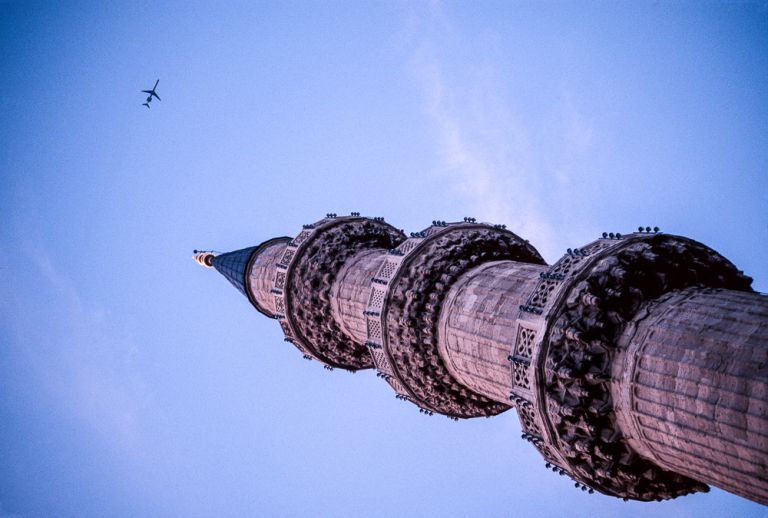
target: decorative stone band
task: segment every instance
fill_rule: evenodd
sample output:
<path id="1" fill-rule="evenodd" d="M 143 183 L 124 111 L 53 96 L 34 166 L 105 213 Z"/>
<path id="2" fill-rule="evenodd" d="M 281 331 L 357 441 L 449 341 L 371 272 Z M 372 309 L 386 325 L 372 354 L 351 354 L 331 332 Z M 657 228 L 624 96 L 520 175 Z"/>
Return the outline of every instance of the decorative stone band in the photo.
<path id="1" fill-rule="evenodd" d="M 373 280 L 368 308 L 366 313 L 369 346 L 380 376 L 389 382 L 400 398 L 412 401 L 428 414 L 438 412 L 453 418 L 463 418 L 496 415 L 509 407 L 476 393 L 459 383 L 450 373 L 440 356 L 436 341 L 440 309 L 451 286 L 463 273 L 487 261 L 512 260 L 526 263 L 545 264 L 538 252 L 524 240 L 498 226 L 469 223 L 439 223 L 417 233 L 389 253 Z"/>
<path id="2" fill-rule="evenodd" d="M 515 334 L 516 338 L 509 359 L 512 363 L 512 372 L 510 400 L 515 404 L 522 431 L 522 437 L 533 444 L 547 461 L 547 466 L 562 475 L 574 476 L 563 467 L 569 466 L 567 460 L 558 447 L 553 429 L 546 416 L 547 410 L 543 395 L 542 369 L 537 366 L 543 361 L 541 349 L 546 332 L 546 325 L 558 294 L 568 287 L 574 272 L 582 266 L 582 262 L 590 255 L 619 244 L 618 241 L 604 239 L 593 243 L 582 249 L 571 251 L 539 276 L 539 281 L 526 302 L 520 308 Z"/>
<path id="3" fill-rule="evenodd" d="M 257 261 L 261 253 L 269 247 L 283 243 L 287 243 L 291 241 L 291 237 L 279 237 L 270 239 L 258 245 L 251 255 L 245 270 L 246 288 L 245 292 L 246 292 L 248 299 L 257 310 L 262 314 L 270 318 L 275 318 L 275 316 L 270 310 L 270 308 L 264 307 L 257 299 L 252 288 L 252 283 L 253 281 L 251 277 L 254 262 Z"/>
<path id="4" fill-rule="evenodd" d="M 717 252 L 689 239 L 664 234 L 633 234 L 623 238 L 598 240 L 565 256 L 544 274 L 527 304 L 521 306 L 517 343 L 511 360 L 523 366 L 520 378 L 514 375 L 512 398 L 524 410 L 519 413 L 526 438 L 533 442 L 555 469 L 566 472 L 584 489 L 593 489 L 609 495 L 640 500 L 667 499 L 697 491 L 707 491 L 707 486 L 691 479 L 662 469 L 637 455 L 624 440 L 616 421 L 610 390 L 612 364 L 623 329 L 645 301 L 653 300 L 668 292 L 694 286 L 719 287 L 749 292 L 751 280 Z M 528 337 L 534 335 L 530 361 L 526 362 Z"/>
<path id="5" fill-rule="evenodd" d="M 358 217 L 340 217 L 330 216 L 310 225 L 305 225 L 303 230 L 288 244 L 276 268 L 274 293 L 278 318 L 286 340 L 292 343 L 306 356 L 319 360 L 328 367 L 345 369 L 351 371 L 373 367 L 373 362 L 366 347 L 352 340 L 332 317 L 331 291 L 334 280 L 345 262 L 359 251 L 367 249 L 390 249 L 404 240 L 404 234 L 379 218 L 373 219 Z"/>

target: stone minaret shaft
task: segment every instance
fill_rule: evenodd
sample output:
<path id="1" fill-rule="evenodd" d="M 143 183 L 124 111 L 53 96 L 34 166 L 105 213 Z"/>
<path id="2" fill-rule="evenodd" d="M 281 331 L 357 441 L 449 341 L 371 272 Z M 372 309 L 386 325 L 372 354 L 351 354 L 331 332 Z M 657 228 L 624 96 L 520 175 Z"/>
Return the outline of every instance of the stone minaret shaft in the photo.
<path id="1" fill-rule="evenodd" d="M 768 337 L 768 297 L 754 293 L 694 288 L 672 293 L 649 304 L 639 312 L 624 335 L 624 359 L 615 365 L 616 382 L 612 387 L 617 418 L 627 441 L 638 453 L 665 468 L 764 503 L 768 502 L 768 378 L 766 374 L 766 341 Z"/>
<path id="2" fill-rule="evenodd" d="M 286 336 L 308 359 L 317 359 L 327 367 L 351 370 L 375 368 L 401 399 L 415 403 L 423 414 L 441 413 L 454 419 L 494 415 L 515 406 L 526 439 L 535 445 L 553 471 L 571 476 L 582 490 L 639 500 L 666 499 L 716 486 L 768 505 L 768 297 L 751 291 L 751 280 L 715 251 L 687 238 L 643 231 L 625 236 L 610 234 L 568 254 L 549 267 L 530 244 L 499 225 L 479 224 L 469 217 L 462 223 L 438 222 L 409 238 L 379 218 L 367 219 L 355 213 L 349 217 L 329 216 L 304 228 L 296 238 L 275 238 L 258 246 L 221 255 L 198 253 L 197 262 L 221 271 L 263 314 L 278 320 Z"/>

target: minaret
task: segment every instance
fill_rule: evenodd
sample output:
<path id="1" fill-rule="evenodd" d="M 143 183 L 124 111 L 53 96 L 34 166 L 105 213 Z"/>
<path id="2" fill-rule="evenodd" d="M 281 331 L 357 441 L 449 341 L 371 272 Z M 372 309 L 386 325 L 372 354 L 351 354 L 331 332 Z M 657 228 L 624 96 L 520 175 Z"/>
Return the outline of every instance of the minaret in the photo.
<path id="1" fill-rule="evenodd" d="M 440 413 L 454 419 L 494 415 L 515 407 L 526 439 L 543 455 L 547 467 L 572 478 L 580 489 L 635 500 L 661 500 L 708 489 L 709 484 L 768 505 L 768 297 L 751 290 L 751 280 L 717 252 L 695 241 L 644 227 L 631 234 L 606 234 L 581 248 L 571 249 L 550 267 L 531 244 L 499 225 L 479 223 L 469 217 L 455 224 L 438 221 L 409 237 L 380 218 L 365 218 L 354 212 L 349 218 L 332 215 L 304 227 L 295 238 L 274 238 L 257 246 L 219 255 L 201 251 L 194 257 L 201 265 L 217 269 L 264 315 L 277 319 L 289 341 L 307 358 L 316 359 L 326 367 L 353 370 L 374 368 L 400 398 L 416 404 L 424 414 Z"/>

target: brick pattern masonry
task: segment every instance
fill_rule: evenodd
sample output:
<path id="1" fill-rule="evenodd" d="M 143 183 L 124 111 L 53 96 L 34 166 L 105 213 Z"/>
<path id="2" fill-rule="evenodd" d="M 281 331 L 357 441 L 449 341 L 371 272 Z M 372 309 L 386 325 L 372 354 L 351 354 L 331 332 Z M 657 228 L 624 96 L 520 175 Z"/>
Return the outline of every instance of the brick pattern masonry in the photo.
<path id="1" fill-rule="evenodd" d="M 250 301 L 264 314 L 278 319 L 289 340 L 310 359 L 320 360 L 326 367 L 353 370 L 372 368 L 393 387 L 399 398 L 418 404 L 422 413 L 442 413 L 453 419 L 492 415 L 516 406 L 525 438 L 534 444 L 553 470 L 572 477 L 580 489 L 636 500 L 666 499 L 715 486 L 768 505 L 768 297 L 751 291 L 750 280 L 718 253 L 690 239 L 647 232 L 611 235 L 568 253 L 552 267 L 547 266 L 533 247 L 499 225 L 480 224 L 467 217 L 463 223 L 438 222 L 409 238 L 380 219 L 354 215 L 340 218 L 333 214 L 304 228 L 293 240 L 281 239 L 265 242 L 249 261 L 245 279 Z"/>

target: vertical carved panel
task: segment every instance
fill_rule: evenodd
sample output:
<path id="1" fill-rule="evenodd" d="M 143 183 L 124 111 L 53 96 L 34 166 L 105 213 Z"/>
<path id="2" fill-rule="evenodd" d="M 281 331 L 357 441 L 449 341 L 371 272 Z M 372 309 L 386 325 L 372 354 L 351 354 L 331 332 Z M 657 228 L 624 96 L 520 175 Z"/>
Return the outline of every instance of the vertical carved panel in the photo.
<path id="1" fill-rule="evenodd" d="M 530 361 L 533 356 L 533 348 L 536 337 L 536 330 L 519 325 L 516 340 L 514 355 L 517 357 L 524 358 Z"/>
<path id="2" fill-rule="evenodd" d="M 517 387 L 528 390 L 531 390 L 530 369 L 530 363 L 519 361 L 513 361 L 513 387 Z"/>

